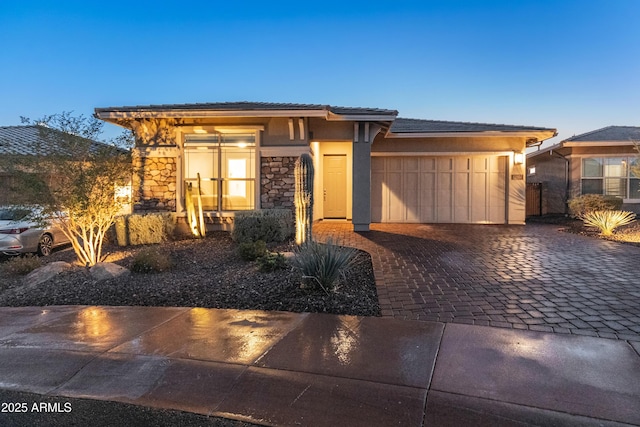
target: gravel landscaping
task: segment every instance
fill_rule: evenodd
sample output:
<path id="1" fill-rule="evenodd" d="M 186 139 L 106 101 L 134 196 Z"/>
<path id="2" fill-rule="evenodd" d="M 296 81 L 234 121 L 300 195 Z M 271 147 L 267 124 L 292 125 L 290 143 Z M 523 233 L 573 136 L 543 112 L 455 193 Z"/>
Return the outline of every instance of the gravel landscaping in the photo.
<path id="1" fill-rule="evenodd" d="M 245 261 L 237 254 L 237 246 L 225 232 L 215 232 L 202 239 L 190 239 L 163 243 L 156 246 L 162 253 L 168 255 L 174 266 L 168 270 L 158 273 L 133 273 L 127 277 L 96 281 L 84 267 L 76 266 L 39 285 L 25 285 L 24 276 L 0 271 L 0 306 L 94 305 L 135 306 L 177 306 L 291 311 L 296 312 L 320 312 L 368 316 L 380 316 L 370 255 L 358 250 L 354 264 L 339 281 L 334 291 L 328 293 L 317 287 L 301 286 L 301 274 L 290 266 L 273 272 L 261 272 L 255 262 Z M 145 247 L 127 247 L 107 246 L 105 252 L 110 255 L 107 260 L 130 269 L 134 256 Z M 75 262 L 75 256 L 71 248 L 64 248 L 41 260 L 44 264 L 55 261 Z M 268 249 L 283 252 L 291 250 L 290 244 L 282 244 Z"/>
<path id="2" fill-rule="evenodd" d="M 628 225 L 622 226 L 616 229 L 613 235 L 609 236 L 603 236 L 597 228 L 585 226 L 581 220 L 562 215 L 548 215 L 539 217 L 531 217 L 527 218 L 527 223 L 542 223 L 558 225 L 562 231 L 583 235 L 591 237 L 614 241 L 627 244 L 634 246 L 640 246 L 640 222 L 637 220 Z M 640 219 L 640 214 L 637 218 Z"/>

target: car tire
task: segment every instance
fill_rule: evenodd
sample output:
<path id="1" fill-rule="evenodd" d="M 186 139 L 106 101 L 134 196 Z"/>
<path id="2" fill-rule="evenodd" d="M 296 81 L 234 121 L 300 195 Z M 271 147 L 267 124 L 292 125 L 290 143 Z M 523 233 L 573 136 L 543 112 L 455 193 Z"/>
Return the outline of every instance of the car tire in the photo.
<path id="1" fill-rule="evenodd" d="M 40 239 L 38 244 L 38 248 L 37 251 L 39 255 L 45 257 L 50 255 L 52 251 L 53 245 L 53 240 L 50 234 L 43 234 Z"/>

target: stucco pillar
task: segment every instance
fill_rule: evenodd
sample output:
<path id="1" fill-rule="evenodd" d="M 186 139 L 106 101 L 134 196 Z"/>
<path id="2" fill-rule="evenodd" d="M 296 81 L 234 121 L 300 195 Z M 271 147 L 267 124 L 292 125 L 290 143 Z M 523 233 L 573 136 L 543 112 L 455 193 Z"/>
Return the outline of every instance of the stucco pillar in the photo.
<path id="1" fill-rule="evenodd" d="M 508 195 L 508 212 L 508 224 L 516 224 L 521 225 L 525 224 L 526 210 L 526 185 L 525 176 L 526 166 L 524 163 L 515 165 L 513 153 L 509 158 Z"/>
<path id="2" fill-rule="evenodd" d="M 370 227 L 371 217 L 371 144 L 378 129 L 373 132 L 368 123 L 355 123 L 354 128 L 353 153 L 352 160 L 353 158 L 352 201 L 352 220 L 354 231 L 369 231 Z"/>

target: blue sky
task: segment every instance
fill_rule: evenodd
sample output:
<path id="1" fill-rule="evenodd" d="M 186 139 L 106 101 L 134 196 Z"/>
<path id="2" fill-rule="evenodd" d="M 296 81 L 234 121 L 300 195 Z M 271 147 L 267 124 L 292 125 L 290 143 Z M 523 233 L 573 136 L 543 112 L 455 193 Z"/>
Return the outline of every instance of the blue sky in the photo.
<path id="1" fill-rule="evenodd" d="M 55 1 L 3 0 L 0 4 L 0 125 L 20 125 L 20 116 L 35 118 L 65 110 L 89 116 L 95 107 L 154 104 L 235 101 L 296 102 L 397 109 L 402 117 L 557 127 L 561 139 L 609 125 L 640 125 L 640 0 L 497 1 L 333 1 L 314 2 L 190 1 Z"/>

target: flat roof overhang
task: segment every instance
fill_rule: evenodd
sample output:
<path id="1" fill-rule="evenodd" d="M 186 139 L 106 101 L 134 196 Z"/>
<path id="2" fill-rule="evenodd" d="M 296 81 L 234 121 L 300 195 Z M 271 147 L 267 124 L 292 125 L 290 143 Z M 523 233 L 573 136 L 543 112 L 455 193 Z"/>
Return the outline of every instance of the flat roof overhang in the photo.
<path id="1" fill-rule="evenodd" d="M 548 153 L 557 153 L 561 155 L 566 155 L 571 153 L 571 148 L 588 147 L 628 147 L 636 145 L 633 141 L 584 141 L 580 142 L 568 141 L 563 141 L 552 146 L 544 148 L 544 149 L 531 152 L 527 154 L 527 158 L 532 158 Z"/>
<path id="2" fill-rule="evenodd" d="M 575 141 L 567 141 L 563 142 L 563 147 L 586 147 L 603 146 L 607 147 L 616 146 L 633 146 L 637 144 L 636 142 L 630 140 L 628 141 L 579 141 L 573 142 Z"/>
<path id="3" fill-rule="evenodd" d="M 501 131 L 487 131 L 465 132 L 400 132 L 402 133 L 388 132 L 385 136 L 389 138 L 457 138 L 483 138 L 510 137 L 527 138 L 527 147 L 537 145 L 544 141 L 557 135 L 556 129 L 548 130 L 537 130 Z"/>
<path id="4" fill-rule="evenodd" d="M 372 121 L 391 122 L 396 118 L 396 114 L 337 114 L 326 109 L 294 109 L 290 110 L 284 109 L 280 110 L 276 109 L 262 110 L 257 109 L 247 110 L 218 110 L 168 109 L 122 109 L 96 108 L 95 113 L 96 117 L 102 120 L 115 123 L 119 120 L 126 119 L 181 118 L 185 119 L 212 118 L 260 118 L 283 117 L 314 117 L 323 118 L 328 121 Z"/>

